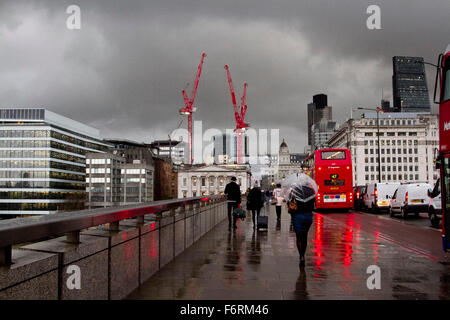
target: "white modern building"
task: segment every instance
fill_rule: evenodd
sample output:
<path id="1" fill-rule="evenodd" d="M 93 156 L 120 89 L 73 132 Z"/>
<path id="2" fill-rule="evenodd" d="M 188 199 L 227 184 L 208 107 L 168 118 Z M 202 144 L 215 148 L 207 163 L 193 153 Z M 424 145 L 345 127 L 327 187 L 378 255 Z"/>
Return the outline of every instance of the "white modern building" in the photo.
<path id="1" fill-rule="evenodd" d="M 97 153 L 106 151 L 110 145 L 100 139 L 99 130 L 42 108 L 29 108 L 27 109 L 0 109 L 0 215 L 39 215 L 84 208 L 85 194 L 85 180 L 86 154 L 90 152 Z"/>
<path id="2" fill-rule="evenodd" d="M 438 171 L 435 167 L 435 161 L 439 145 L 439 127 L 438 116 L 428 113 L 399 113 L 379 113 L 381 182 L 421 182 L 434 184 L 438 177 Z M 363 185 L 373 182 L 378 182 L 378 156 L 377 113 L 365 113 L 361 119 L 351 119 L 342 125 L 338 131 L 328 142 L 330 148 L 349 148 L 351 151 L 353 166 L 354 185 Z"/>
<path id="3" fill-rule="evenodd" d="M 250 186 L 251 173 L 249 165 L 210 165 L 208 166 L 193 166 L 182 168 L 178 171 L 178 198 L 185 198 L 212 195 L 223 194 L 226 184 L 230 182 L 231 177 L 236 177 L 242 193 L 245 193 Z"/>

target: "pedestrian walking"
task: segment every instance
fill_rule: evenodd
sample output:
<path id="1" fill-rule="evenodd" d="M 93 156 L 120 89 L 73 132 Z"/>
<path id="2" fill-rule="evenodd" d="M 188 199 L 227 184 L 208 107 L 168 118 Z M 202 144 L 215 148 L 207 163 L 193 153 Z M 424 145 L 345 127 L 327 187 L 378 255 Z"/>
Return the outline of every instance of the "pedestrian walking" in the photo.
<path id="1" fill-rule="evenodd" d="M 229 231 L 231 228 L 231 224 L 233 220 L 233 228 L 236 228 L 236 219 L 233 214 L 234 209 L 239 207 L 241 203 L 241 193 L 239 185 L 236 182 L 236 177 L 231 177 L 231 182 L 226 185 L 224 192 L 227 196 L 228 207 L 227 208 L 229 227 Z"/>
<path id="2" fill-rule="evenodd" d="M 265 202 L 267 207 L 271 206 L 270 205 L 271 197 L 271 195 L 269 190 L 268 189 L 265 193 Z"/>
<path id="3" fill-rule="evenodd" d="M 281 217 L 281 212 L 283 201 L 282 193 L 281 184 L 277 183 L 276 187 L 273 192 L 273 197 L 274 201 L 276 201 L 275 205 L 277 218 L 277 221 L 280 221 Z"/>
<path id="4" fill-rule="evenodd" d="M 263 207 L 264 201 L 263 196 L 264 198 L 264 193 L 262 193 L 260 188 L 256 185 L 250 190 L 248 197 L 248 206 L 252 213 L 253 228 L 256 228 L 257 218 L 259 217 L 261 208 Z"/>
<path id="5" fill-rule="evenodd" d="M 300 258 L 300 267 L 305 266 L 305 256 L 307 245 L 308 232 L 312 224 L 312 212 L 314 208 L 314 205 L 318 188 L 314 180 L 305 174 L 302 173 L 298 174 L 294 174 L 286 178 L 285 188 L 289 194 L 288 197 L 288 211 L 291 217 L 293 228 L 296 234 L 296 243 Z"/>

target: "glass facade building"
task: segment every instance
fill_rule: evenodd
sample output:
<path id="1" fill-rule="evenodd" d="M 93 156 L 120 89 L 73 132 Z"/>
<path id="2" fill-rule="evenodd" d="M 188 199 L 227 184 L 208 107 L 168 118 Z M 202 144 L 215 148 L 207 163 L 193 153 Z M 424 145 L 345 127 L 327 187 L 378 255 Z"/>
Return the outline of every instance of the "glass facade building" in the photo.
<path id="1" fill-rule="evenodd" d="M 154 201 L 154 165 L 149 160 L 144 157 L 137 159 L 130 159 L 130 155 L 137 155 L 141 152 L 131 152 L 134 151 L 145 151 L 135 148 L 126 150 L 131 153 L 121 152 L 125 150 L 115 150 L 111 153 L 88 153 L 86 156 L 86 183 L 87 201 L 86 205 L 89 209 L 147 202 Z"/>
<path id="2" fill-rule="evenodd" d="M 393 98 L 394 106 L 393 111 L 398 112 L 430 112 L 430 101 L 425 72 L 424 63 L 424 59 L 420 57 L 393 56 L 393 76 L 392 80 L 393 86 Z"/>
<path id="3" fill-rule="evenodd" d="M 0 215 L 26 215 L 47 214 L 79 208 L 76 203 L 84 207 L 85 195 L 85 155 L 89 152 L 105 152 L 110 145 L 101 140 L 98 130 L 45 109 L 0 109 Z"/>

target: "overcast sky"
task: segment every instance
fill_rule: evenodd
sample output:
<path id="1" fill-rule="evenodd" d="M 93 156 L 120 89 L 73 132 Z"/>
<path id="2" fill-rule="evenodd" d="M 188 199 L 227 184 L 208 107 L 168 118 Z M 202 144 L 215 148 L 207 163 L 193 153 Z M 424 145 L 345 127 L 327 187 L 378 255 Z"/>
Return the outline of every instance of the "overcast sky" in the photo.
<path id="1" fill-rule="evenodd" d="M 255 128 L 280 128 L 280 138 L 285 138 L 292 152 L 302 152 L 307 140 L 306 107 L 316 93 L 326 93 L 335 119 L 341 123 L 349 116 L 351 106 L 376 107 L 380 102 L 382 88 L 386 97 L 392 101 L 392 55 L 423 56 L 427 61 L 434 62 L 450 41 L 450 0 L 399 0 L 379 1 L 341 0 L 118 0 L 40 1 L 0 0 L 0 107 L 43 107 L 100 129 L 103 137 L 125 138 L 143 142 L 167 138 L 167 134 L 177 127 L 182 117 L 177 112 L 183 105 L 181 90 L 193 82 L 202 51 L 207 54 L 195 104 L 198 108 L 194 120 L 202 120 L 204 128 L 234 128 L 234 118 L 224 65 L 229 64 L 237 95 L 241 95 L 244 80 L 248 82 L 247 102 L 248 108 L 246 120 Z M 370 30 L 366 28 L 367 8 L 372 3 L 381 7 L 381 30 Z M 66 28 L 67 6 L 77 4 L 81 9 L 81 30 L 70 30 Z M 435 70 L 427 66 L 429 90 L 433 91 Z"/>

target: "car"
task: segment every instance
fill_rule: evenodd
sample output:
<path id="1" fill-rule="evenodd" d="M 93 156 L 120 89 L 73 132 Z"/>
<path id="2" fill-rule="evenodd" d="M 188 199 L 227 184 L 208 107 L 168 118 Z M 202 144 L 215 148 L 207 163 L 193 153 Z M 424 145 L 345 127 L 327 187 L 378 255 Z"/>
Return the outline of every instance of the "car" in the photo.
<path id="1" fill-rule="evenodd" d="M 390 200 L 396 190 L 400 185 L 400 183 L 391 182 L 387 183 L 372 183 L 368 184 L 366 193 L 364 199 L 364 206 L 373 212 L 377 212 L 384 211 L 389 212 Z"/>
<path id="2" fill-rule="evenodd" d="M 438 179 L 435 185 L 433 190 L 430 189 L 428 193 L 429 198 L 428 213 L 431 224 L 433 227 L 438 228 L 441 220 L 442 218 L 442 207 L 441 200 L 440 183 L 440 179 Z"/>
<path id="3" fill-rule="evenodd" d="M 366 192 L 367 186 L 355 186 L 353 191 L 354 195 L 354 209 L 356 210 L 360 210 L 364 209 L 364 196 Z"/>
<path id="4" fill-rule="evenodd" d="M 392 218 L 397 213 L 401 214 L 404 219 L 406 219 L 409 213 L 414 213 L 417 218 L 421 212 L 428 212 L 429 197 L 428 196 L 429 189 L 431 189 L 430 185 L 426 183 L 409 183 L 407 184 L 401 184 L 395 192 L 390 202 L 390 214 Z"/>

